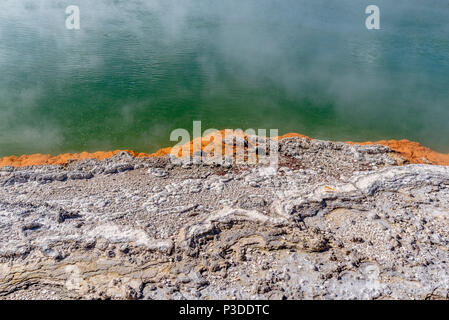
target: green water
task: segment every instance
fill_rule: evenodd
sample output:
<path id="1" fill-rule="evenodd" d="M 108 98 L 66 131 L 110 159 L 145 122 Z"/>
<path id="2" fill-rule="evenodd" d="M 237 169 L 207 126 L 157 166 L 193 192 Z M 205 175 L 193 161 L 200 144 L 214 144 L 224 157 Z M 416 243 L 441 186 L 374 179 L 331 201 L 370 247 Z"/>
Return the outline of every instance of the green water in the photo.
<path id="1" fill-rule="evenodd" d="M 318 138 L 336 140 L 372 140 L 388 138 L 415 140 L 442 152 L 449 152 L 449 1 L 375 1 L 381 10 L 381 30 L 366 30 L 365 23 L 367 1 L 234 0 L 62 1 L 0 0 L 0 156 L 30 153 L 53 153 L 123 149 L 150 152 L 175 143 L 169 141 L 170 132 L 178 127 L 192 130 L 192 121 L 201 119 L 203 129 L 212 128 L 277 128 L 282 133 L 297 132 Z M 72 4 L 80 5 L 81 30 L 67 30 L 65 26 L 65 8 Z"/>

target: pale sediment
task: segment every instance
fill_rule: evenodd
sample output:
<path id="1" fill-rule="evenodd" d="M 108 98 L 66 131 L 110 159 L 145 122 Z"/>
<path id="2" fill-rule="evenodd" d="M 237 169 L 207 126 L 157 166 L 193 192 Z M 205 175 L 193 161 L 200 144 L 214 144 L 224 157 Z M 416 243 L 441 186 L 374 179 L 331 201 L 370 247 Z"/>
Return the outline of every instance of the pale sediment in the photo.
<path id="1" fill-rule="evenodd" d="M 248 165 L 229 162 L 219 165 L 204 160 L 197 163 L 166 156 L 150 157 L 121 152 L 101 160 L 79 160 L 59 165 L 20 167 L 7 166 L 0 169 L 0 297 L 8 299 L 38 298 L 227 299 L 447 299 L 449 292 L 449 166 L 406 164 L 412 161 L 389 147 L 380 145 L 354 145 L 289 136 L 279 141 L 279 168 L 270 167 L 268 160 L 260 155 L 258 164 Z"/>

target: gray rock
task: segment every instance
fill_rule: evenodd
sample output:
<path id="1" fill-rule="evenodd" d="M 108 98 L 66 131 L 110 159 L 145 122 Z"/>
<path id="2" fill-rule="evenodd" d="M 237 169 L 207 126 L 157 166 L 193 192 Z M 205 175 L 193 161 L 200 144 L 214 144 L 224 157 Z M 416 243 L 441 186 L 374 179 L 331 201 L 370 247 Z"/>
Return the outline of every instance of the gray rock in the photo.
<path id="1" fill-rule="evenodd" d="M 109 299 L 399 299 L 447 299 L 449 291 L 449 167 L 422 165 L 397 166 L 389 148 L 381 146 L 361 146 L 291 137 L 279 142 L 279 167 L 269 166 L 269 159 L 261 155 L 257 164 L 238 163 L 229 156 L 222 164 L 209 162 L 207 155 L 201 154 L 200 162 L 169 157 L 141 159 L 124 152 L 105 160 L 84 160 L 71 162 L 67 166 L 11 167 L 0 168 L 0 299 Z M 250 136 L 249 143 L 238 142 L 253 150 L 264 142 Z"/>

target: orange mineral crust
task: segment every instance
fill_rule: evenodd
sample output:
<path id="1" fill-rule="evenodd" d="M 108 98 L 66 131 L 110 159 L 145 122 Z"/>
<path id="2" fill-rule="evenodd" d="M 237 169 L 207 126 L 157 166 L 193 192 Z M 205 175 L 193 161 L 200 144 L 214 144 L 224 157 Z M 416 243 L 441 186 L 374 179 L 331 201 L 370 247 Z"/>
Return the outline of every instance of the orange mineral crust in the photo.
<path id="1" fill-rule="evenodd" d="M 118 150 L 114 151 L 102 152 L 102 151 L 91 153 L 87 152 L 75 153 L 69 153 L 61 154 L 56 156 L 50 155 L 39 154 L 16 156 L 11 156 L 0 158 L 0 167 L 7 166 L 21 167 L 37 165 L 63 165 L 68 163 L 69 161 L 85 159 L 94 159 L 101 160 L 109 158 L 122 151 L 127 151 L 132 155 L 136 157 L 145 157 L 150 155 L 142 153 L 137 153 L 133 151 L 127 150 Z"/>
<path id="2" fill-rule="evenodd" d="M 351 144 L 366 145 L 370 145 L 377 144 L 384 145 L 389 147 L 398 154 L 405 158 L 408 163 L 417 164 L 449 165 L 449 154 L 445 154 L 437 152 L 420 144 L 420 143 L 407 140 L 403 139 L 404 140 L 383 140 L 375 142 L 346 142 Z"/>
<path id="3" fill-rule="evenodd" d="M 193 150 L 201 150 L 208 151 L 221 145 L 225 153 L 230 151 L 225 148 L 225 144 L 219 137 L 225 133 L 225 129 L 201 138 L 197 138 L 182 146 L 174 148 L 167 147 L 159 150 L 153 154 L 139 153 L 128 150 L 117 150 L 113 151 L 88 153 L 89 152 L 75 153 L 69 153 L 61 154 L 56 156 L 39 154 L 16 156 L 11 156 L 0 158 L 0 167 L 7 166 L 21 167 L 37 165 L 64 165 L 73 160 L 88 159 L 94 159 L 101 160 L 112 157 L 116 154 L 122 151 L 126 151 L 135 157 L 162 157 L 172 153 L 181 156 L 184 150 L 193 155 Z M 407 140 L 383 140 L 375 142 L 345 142 L 349 144 L 367 145 L 380 144 L 390 147 L 394 153 L 402 158 L 404 163 L 444 165 L 449 165 L 449 154 L 444 154 L 436 152 L 418 143 Z M 289 133 L 278 137 L 279 140 L 287 138 L 298 137 L 308 139 L 312 139 L 306 136 L 296 133 Z M 248 140 L 248 135 L 242 132 L 238 132 L 230 130 L 229 132 Z"/>

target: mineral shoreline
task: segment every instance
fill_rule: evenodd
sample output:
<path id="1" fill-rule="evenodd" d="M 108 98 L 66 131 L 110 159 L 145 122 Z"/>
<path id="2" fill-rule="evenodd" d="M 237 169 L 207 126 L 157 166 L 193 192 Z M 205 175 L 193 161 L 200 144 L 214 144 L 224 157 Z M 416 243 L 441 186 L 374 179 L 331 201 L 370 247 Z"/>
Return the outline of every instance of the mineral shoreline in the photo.
<path id="1" fill-rule="evenodd" d="M 201 162 L 160 154 L 156 157 L 141 157 L 131 152 L 118 152 L 104 159 L 82 159 L 61 164 L 33 166 L 1 166 L 0 171 L 0 299 L 449 299 L 449 166 L 413 163 L 419 162 L 434 163 L 438 159 L 428 155 L 423 160 L 420 153 L 408 154 L 385 145 L 365 145 L 323 141 L 290 134 L 279 140 L 279 167 L 272 167 L 264 157 L 269 155 L 267 150 L 260 152 L 259 163 L 251 165 L 226 161 L 219 166 L 202 154 Z M 232 143 L 251 148 L 253 138 L 236 136 Z"/>
<path id="2" fill-rule="evenodd" d="M 7 156 L 0 159 L 0 167 L 7 166 L 21 167 L 37 165 L 64 165 L 71 161 L 76 160 L 92 159 L 103 160 L 112 157 L 121 152 L 126 152 L 135 157 L 143 158 L 150 157 L 162 157 L 170 154 L 172 148 L 167 147 L 150 154 L 146 153 L 139 153 L 132 150 L 99 151 L 95 152 L 67 153 L 57 155 L 41 154 L 36 154 L 16 156 Z M 374 142 L 357 142 L 347 141 L 348 144 L 365 145 L 382 145 L 390 147 L 392 151 L 404 158 L 407 163 L 443 165 L 449 165 L 449 154 L 439 153 L 416 142 L 404 139 L 402 140 L 382 140 Z M 310 139 L 309 137 L 296 133 L 289 133 L 277 138 L 280 140 L 295 137 L 300 137 Z M 223 134 L 224 130 L 219 131 Z"/>

